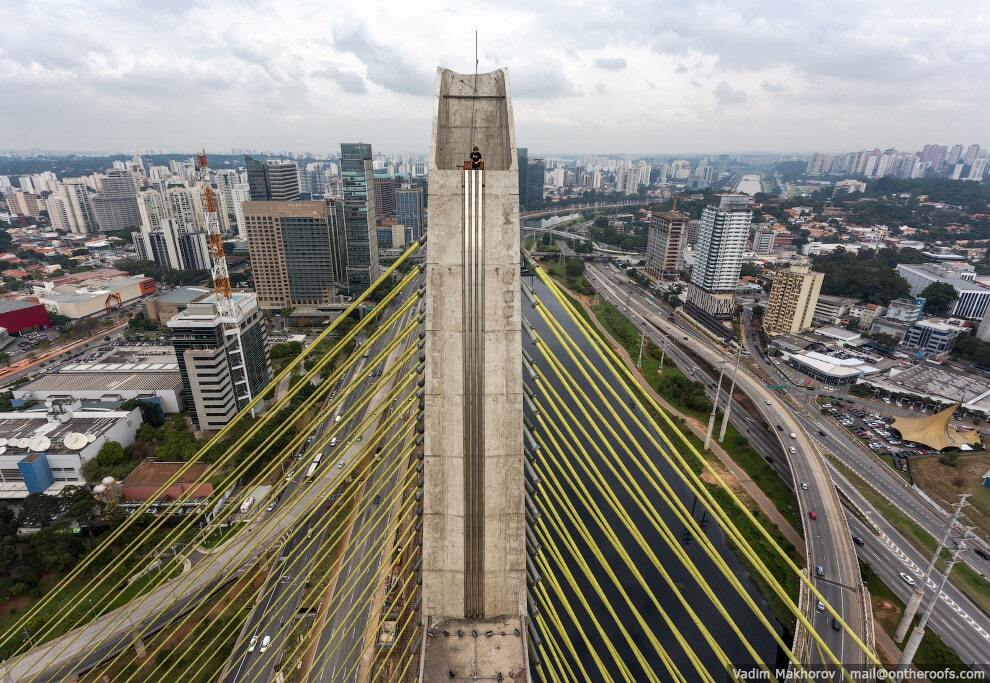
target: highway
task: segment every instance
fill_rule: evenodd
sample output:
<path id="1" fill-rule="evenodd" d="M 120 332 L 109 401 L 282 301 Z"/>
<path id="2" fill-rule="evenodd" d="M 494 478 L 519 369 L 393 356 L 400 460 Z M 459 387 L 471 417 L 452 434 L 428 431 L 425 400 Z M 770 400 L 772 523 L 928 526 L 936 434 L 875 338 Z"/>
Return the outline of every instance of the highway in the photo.
<path id="1" fill-rule="evenodd" d="M 782 449 L 795 445 L 798 455 L 789 457 L 794 484 L 805 527 L 806 557 L 816 586 L 842 618 L 860 637 L 864 637 L 866 621 L 858 562 L 839 497 L 832 485 L 826 466 L 814 443 L 786 406 L 781 404 L 779 395 L 769 390 L 764 383 L 740 365 L 737 380 L 737 389 L 749 396 L 767 423 L 777 427 Z M 684 321 L 670 319 L 669 311 L 625 282 L 614 270 L 588 263 L 585 274 L 588 280 L 602 296 L 621 309 L 627 308 L 627 314 L 654 343 L 662 345 L 664 335 L 716 368 L 722 359 L 722 352 L 709 337 L 701 337 Z M 830 615 L 816 610 L 812 601 L 805 601 L 804 609 L 822 638 L 839 660 L 850 667 L 862 666 L 866 658 L 844 632 L 833 630 Z M 822 662 L 819 652 L 807 660 L 812 663 Z M 822 566 L 824 577 L 815 576 L 814 567 Z M 813 521 L 808 517 L 814 511 L 817 519 Z M 794 433 L 793 440 L 785 437 Z M 661 330 L 671 331 L 666 336 Z"/>
<path id="2" fill-rule="evenodd" d="M 299 615 L 300 603 L 308 591 L 309 577 L 314 568 L 315 558 L 325 549 L 318 538 L 313 540 L 311 528 L 324 522 L 318 515 L 310 523 L 296 531 L 283 548 L 261 594 L 262 598 L 254 607 L 241 632 L 241 636 L 232 653 L 225 679 L 231 683 L 242 680 L 269 681 L 282 666 L 285 649 L 296 645 L 285 640 L 295 618 L 313 618 L 307 604 L 305 617 Z M 379 521 L 373 530 L 366 529 L 369 520 L 379 508 L 369 500 L 360 499 L 355 502 L 361 510 L 350 534 L 351 538 L 364 537 L 363 543 L 346 545 L 344 565 L 335 583 L 341 587 L 345 572 L 354 570 L 348 559 L 353 563 L 357 544 L 364 553 L 372 542 L 380 543 L 387 518 Z M 341 461 L 345 466 L 368 445 L 364 438 L 377 433 L 378 425 L 389 414 L 383 409 L 378 419 L 357 441 L 358 433 L 352 432 L 338 435 L 339 446 L 326 448 L 318 470 L 335 470 Z M 335 411 L 326 413 L 315 430 L 315 439 L 322 437 L 334 426 L 336 415 L 352 411 L 363 389 L 347 395 L 343 404 Z M 388 461 L 374 467 L 362 489 L 366 491 L 375 490 L 383 477 L 382 472 L 389 471 L 390 475 L 381 487 L 387 499 L 401 468 L 388 470 Z M 407 324 L 415 313 L 414 308 L 387 334 L 373 344 L 367 351 L 370 356 L 377 354 L 395 337 L 394 332 Z M 351 595 L 351 601 L 373 578 L 372 564 L 368 562 Z M 362 358 L 338 383 L 336 390 L 353 382 L 353 378 L 364 369 L 366 361 Z M 258 635 L 258 644 L 266 635 L 271 637 L 271 643 L 263 654 L 257 646 L 252 653 L 248 651 L 250 639 Z M 407 347 L 400 345 L 383 364 L 382 368 L 390 366 Z M 384 399 L 390 388 L 386 386 L 380 389 L 368 405 L 374 406 Z M 362 421 L 367 407 L 352 417 L 353 425 Z M 343 601 L 332 600 L 331 607 L 335 615 Z M 291 484 L 296 487 L 303 476 L 301 472 Z M 375 378 L 369 377 L 364 380 L 365 386 L 373 383 Z M 355 647 L 351 661 L 362 653 Z M 325 631 L 317 636 L 322 642 L 329 632 Z M 384 318 L 392 314 L 391 309 L 384 312 Z M 341 648 L 342 655 L 351 648 Z M 361 613 L 367 621 L 367 611 Z M 317 651 L 323 653 L 322 644 Z"/>
<path id="3" fill-rule="evenodd" d="M 903 572 L 920 582 L 930 558 L 922 556 L 890 523 L 875 511 L 866 499 L 847 483 L 839 472 L 833 469 L 832 474 L 836 482 L 847 494 L 852 505 L 861 511 L 869 526 L 852 514 L 848 516 L 851 533 L 864 540 L 864 545 L 857 548 L 860 558 L 906 603 L 913 589 L 898 575 Z M 949 582 L 941 594 L 930 621 L 931 628 L 971 667 L 986 669 L 987 649 L 990 644 L 990 618 Z M 923 605 L 927 603 L 941 575 L 937 570 L 929 580 Z"/>
<path id="4" fill-rule="evenodd" d="M 814 402 L 815 392 L 794 389 L 787 398 L 777 403 L 783 411 L 800 423 L 806 436 L 823 450 L 835 454 L 895 505 L 907 513 L 935 537 L 942 537 L 947 520 L 943 512 L 932 506 L 884 463 L 822 415 Z M 878 527 L 876 534 L 855 533 L 867 542 L 867 547 L 857 548 L 858 554 L 867 561 L 878 575 L 899 594 L 907 595 L 906 585 L 898 575 L 901 570 L 920 575 L 928 561 L 881 516 L 869 501 L 847 480 L 830 467 L 833 482 L 843 494 Z M 990 618 L 950 583 L 946 591 L 952 602 L 939 605 L 930 627 L 968 663 L 984 661 L 986 654 L 975 656 L 990 646 Z M 755 341 L 749 333 L 744 341 L 751 354 L 746 360 L 763 370 L 767 376 L 784 378 L 780 371 L 770 365 L 759 355 Z M 980 571 L 985 569 L 986 563 L 970 550 L 963 557 Z M 694 334 L 689 325 L 681 324 L 681 332 L 693 339 Z M 830 593 L 822 589 L 830 599 L 836 591 L 835 586 L 828 586 Z M 861 524 L 851 515 L 847 515 L 850 525 Z M 754 445 L 763 453 L 758 440 Z M 805 517 L 806 530 L 810 523 Z M 621 279 L 615 274 L 613 280 Z M 672 345 L 668 344 L 668 355 Z"/>
<path id="5" fill-rule="evenodd" d="M 824 449 L 833 454 L 865 482 L 934 538 L 941 538 L 949 522 L 949 513 L 931 502 L 845 429 L 837 425 L 830 417 L 822 413 L 815 401 L 818 393 L 794 387 L 785 400 L 789 404 L 793 414 Z M 761 356 L 751 334 L 744 340 L 752 354 L 749 360 L 767 376 L 782 384 L 789 384 L 787 376 Z M 960 555 L 966 564 L 980 574 L 988 574 L 990 564 L 975 554 L 974 548 L 979 547 L 990 553 L 990 544 L 978 537 L 968 543 L 970 549 Z M 851 483 L 839 484 L 842 492 L 848 495 Z M 825 397 L 836 396 L 826 392 Z"/>
<path id="6" fill-rule="evenodd" d="M 196 564 L 195 570 L 165 582 L 150 592 L 111 612 L 6 662 L 6 671 L 14 680 L 55 674 L 63 670 L 85 670 L 130 641 L 135 627 L 148 624 L 160 626 L 194 606 L 197 600 L 203 599 L 224 583 L 235 578 L 248 566 L 270 551 L 280 539 L 297 527 L 297 521 L 322 502 L 324 493 L 342 475 L 349 474 L 349 468 L 328 467 L 319 470 L 309 486 L 302 487 L 298 494 L 285 499 L 273 513 L 262 515 L 254 525 L 253 532 L 236 534 L 212 553 L 204 556 Z"/>

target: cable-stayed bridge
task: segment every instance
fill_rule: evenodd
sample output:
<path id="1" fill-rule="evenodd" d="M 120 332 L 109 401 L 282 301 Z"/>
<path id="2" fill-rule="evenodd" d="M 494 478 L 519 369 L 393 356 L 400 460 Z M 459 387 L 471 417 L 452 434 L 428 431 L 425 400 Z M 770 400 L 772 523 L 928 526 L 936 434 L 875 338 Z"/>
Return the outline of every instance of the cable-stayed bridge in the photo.
<path id="1" fill-rule="evenodd" d="M 431 233 L 403 255 L 272 382 L 290 387 L 255 419 L 262 395 L 185 464 L 208 463 L 203 478 L 222 494 L 183 517 L 147 514 L 153 501 L 117 521 L 93 552 L 1 637 L 2 679 L 14 681 L 417 681 L 723 681 L 737 669 L 765 671 L 775 681 L 781 670 L 832 669 L 838 680 L 879 665 L 858 619 L 847 624 L 814 580 L 740 500 L 697 446 L 648 394 L 567 296 L 520 249 L 514 131 L 506 72 L 466 75 L 440 70 L 430 164 Z M 268 497 L 242 513 L 243 492 L 270 485 Z M 811 621 L 817 601 L 833 620 L 824 630 Z M 350 316 L 374 298 L 370 312 L 351 326 Z M 198 487 L 190 485 L 173 504 L 187 503 Z M 798 623 L 797 636 L 781 622 Z"/>

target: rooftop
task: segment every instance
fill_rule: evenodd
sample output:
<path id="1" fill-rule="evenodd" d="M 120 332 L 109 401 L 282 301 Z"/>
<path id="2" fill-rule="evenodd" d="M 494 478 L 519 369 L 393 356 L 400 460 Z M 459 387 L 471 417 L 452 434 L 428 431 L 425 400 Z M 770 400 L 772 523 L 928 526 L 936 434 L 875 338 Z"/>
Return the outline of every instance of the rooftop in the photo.
<path id="1" fill-rule="evenodd" d="M 198 287 L 179 287 L 161 295 L 158 299 L 161 303 L 176 304 L 187 304 L 212 293 L 210 289 Z"/>
<path id="2" fill-rule="evenodd" d="M 0 314 L 32 307 L 39 305 L 38 303 L 5 299 L 0 299 Z"/>
<path id="3" fill-rule="evenodd" d="M 6 448 L 5 454 L 9 455 L 28 451 L 28 447 L 19 445 L 21 439 L 29 439 L 33 436 L 39 435 L 47 437 L 52 445 L 44 450 L 49 453 L 65 453 L 77 451 L 64 445 L 64 439 L 69 433 L 74 432 L 93 435 L 94 440 L 108 431 L 120 421 L 129 415 L 129 411 L 86 412 L 80 411 L 66 413 L 67 417 L 62 418 L 42 412 L 27 411 L 0 413 L 0 447 Z"/>
<path id="4" fill-rule="evenodd" d="M 930 277 L 934 277 L 953 286 L 958 292 L 973 291 L 990 294 L 990 289 L 982 286 L 976 282 L 964 279 L 952 272 L 925 264 L 898 264 L 897 268 L 902 269 L 922 275 Z"/>
<path id="5" fill-rule="evenodd" d="M 953 402 L 972 403 L 990 392 L 990 380 L 981 375 L 956 372 L 943 367 L 922 363 L 917 363 L 905 368 L 892 368 L 888 376 L 885 380 L 889 383 L 903 388 L 912 393 L 937 396 Z"/>
<path id="6" fill-rule="evenodd" d="M 28 393 L 43 392 L 102 391 L 108 393 L 119 391 L 150 391 L 169 390 L 180 391 L 182 386 L 181 378 L 177 366 L 172 365 L 173 372 L 145 372 L 127 373 L 110 370 L 99 371 L 95 369 L 85 372 L 62 372 L 46 375 L 21 387 L 16 391 Z M 116 372 L 114 377 L 106 377 L 106 372 Z"/>
<path id="7" fill-rule="evenodd" d="M 426 640 L 423 659 L 421 681 L 511 681 L 526 669 L 525 628 L 520 617 L 506 617 L 482 621 L 448 618 L 430 618 L 429 636 Z"/>

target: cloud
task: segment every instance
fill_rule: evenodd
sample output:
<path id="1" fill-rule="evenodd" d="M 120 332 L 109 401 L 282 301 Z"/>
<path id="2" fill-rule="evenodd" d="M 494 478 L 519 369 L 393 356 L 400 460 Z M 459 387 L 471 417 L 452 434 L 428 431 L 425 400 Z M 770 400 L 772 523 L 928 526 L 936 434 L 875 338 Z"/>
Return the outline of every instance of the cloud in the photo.
<path id="1" fill-rule="evenodd" d="M 621 57 L 617 57 L 613 58 L 599 58 L 594 61 L 592 65 L 596 68 L 612 71 L 621 71 L 627 67 L 626 59 Z"/>
<path id="2" fill-rule="evenodd" d="M 421 96 L 429 96 L 433 93 L 434 72 L 413 62 L 405 60 L 395 47 L 372 39 L 366 26 L 361 23 L 332 33 L 334 46 L 340 50 L 351 53 L 365 65 L 367 78 L 372 82 L 396 93 Z"/>
<path id="3" fill-rule="evenodd" d="M 713 92 L 719 104 L 724 107 L 748 101 L 749 97 L 747 93 L 743 91 L 735 89 L 731 85 L 724 81 L 720 81 L 715 88 Z"/>
<path id="4" fill-rule="evenodd" d="M 97 150 L 230 148 L 331 151 L 339 139 L 366 139 L 380 149 L 416 152 L 427 148 L 436 65 L 469 73 L 474 67 L 474 30 L 480 29 L 480 69 L 509 66 L 519 143 L 542 153 L 629 151 L 846 150 L 877 146 L 913 150 L 929 142 L 986 144 L 986 112 L 990 107 L 990 16 L 983 0 L 964 0 L 938 5 L 926 0 L 835 0 L 827 4 L 798 0 L 784 12 L 758 1 L 657 3 L 653 0 L 615 0 L 583 6 L 581 12 L 561 11 L 560 1 L 489 3 L 466 0 L 439 10 L 429 1 L 348 3 L 274 3 L 269 0 L 196 2 L 58 0 L 20 4 L 17 31 L 6 33 L 0 51 L 0 89 L 14 105 L 0 109 L 5 146 Z M 744 128 L 731 117 L 713 115 L 713 105 L 718 111 L 745 107 L 750 120 Z"/>
<path id="5" fill-rule="evenodd" d="M 512 67 L 511 76 L 512 94 L 514 98 L 549 99 L 577 95 L 577 88 L 571 79 L 567 76 L 559 62 L 541 59 L 537 62 Z"/>
<path id="6" fill-rule="evenodd" d="M 354 94 L 364 94 L 368 92 L 367 83 L 361 75 L 352 71 L 348 71 L 331 66 L 312 72 L 312 76 L 326 79 L 332 81 L 342 90 L 347 93 Z"/>

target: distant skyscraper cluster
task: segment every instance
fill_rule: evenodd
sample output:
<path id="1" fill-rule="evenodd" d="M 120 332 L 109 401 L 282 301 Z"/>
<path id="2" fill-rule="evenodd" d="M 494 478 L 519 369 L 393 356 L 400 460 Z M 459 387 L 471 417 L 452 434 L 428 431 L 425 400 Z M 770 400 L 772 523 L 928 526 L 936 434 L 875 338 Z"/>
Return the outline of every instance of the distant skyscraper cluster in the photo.
<path id="1" fill-rule="evenodd" d="M 981 181 L 987 174 L 988 152 L 978 144 L 972 144 L 965 148 L 960 144 L 949 146 L 927 143 L 920 152 L 902 152 L 895 149 L 876 149 L 840 154 L 815 153 L 807 163 L 806 170 L 807 175 L 850 175 L 877 178 L 888 176 L 904 178 L 943 177 L 958 180 Z"/>

